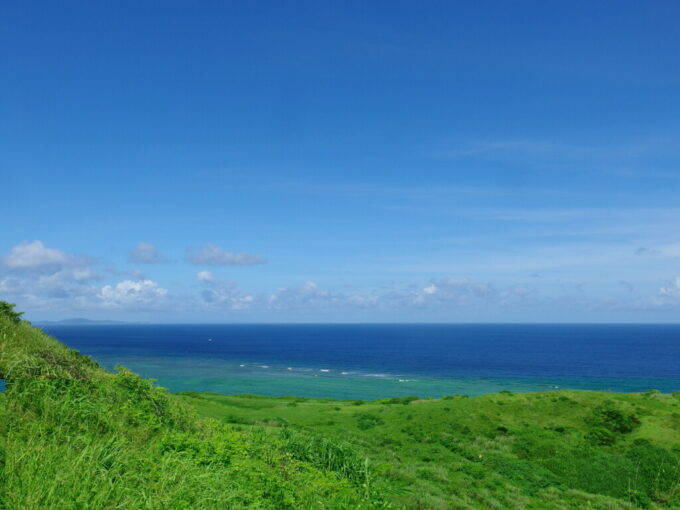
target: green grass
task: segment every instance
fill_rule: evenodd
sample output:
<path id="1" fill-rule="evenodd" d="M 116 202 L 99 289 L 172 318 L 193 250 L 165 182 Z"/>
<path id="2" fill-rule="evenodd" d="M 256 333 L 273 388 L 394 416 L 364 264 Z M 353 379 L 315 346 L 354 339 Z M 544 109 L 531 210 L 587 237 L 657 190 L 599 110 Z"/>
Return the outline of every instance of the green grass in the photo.
<path id="1" fill-rule="evenodd" d="M 341 509 L 382 508 L 407 509 L 575 509 L 680 508 L 680 396 L 650 392 L 641 395 L 570 391 L 529 394 L 502 393 L 470 398 L 455 396 L 433 401 L 407 397 L 368 402 L 290 397 L 236 396 L 190 393 L 173 395 L 122 368 L 112 374 L 28 324 L 0 317 L 0 377 L 8 379 L 7 392 L 0 396 L 0 510 L 85 509 Z"/>
<path id="2" fill-rule="evenodd" d="M 6 393 L 0 397 L 0 459 L 2 463 L 0 507 L 5 510 L 110 509 L 209 509 L 385 508 L 382 497 L 368 486 L 365 460 L 339 443 L 327 441 L 318 455 L 305 454 L 301 438 L 270 433 L 269 429 L 228 424 L 199 416 L 179 399 L 122 368 L 115 374 L 105 372 L 94 363 L 25 323 L 17 324 L 0 317 L 0 376 L 7 379 Z"/>
<path id="3" fill-rule="evenodd" d="M 199 394 L 184 394 L 179 396 L 201 414 L 229 423 L 248 424 L 252 429 L 275 428 L 341 441 L 371 459 L 375 485 L 396 508 L 587 508 L 680 507 L 680 398 L 663 394 L 637 395 L 576 391 L 561 391 L 535 394 L 500 393 L 472 398 L 457 397 L 438 400 L 391 399 L 363 403 L 307 399 Z"/>

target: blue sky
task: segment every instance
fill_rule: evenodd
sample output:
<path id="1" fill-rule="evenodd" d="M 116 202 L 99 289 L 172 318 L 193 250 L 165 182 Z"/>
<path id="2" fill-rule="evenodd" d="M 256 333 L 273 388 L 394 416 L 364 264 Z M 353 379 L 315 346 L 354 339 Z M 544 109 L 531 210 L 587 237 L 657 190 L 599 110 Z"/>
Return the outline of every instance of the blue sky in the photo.
<path id="1" fill-rule="evenodd" d="M 680 315 L 680 42 L 678 2 L 199 2 L 22 2 L 5 2 L 0 8 L 0 168 L 2 187 L 0 239 L 0 298 L 15 302 L 33 320 L 81 317 L 162 322 L 451 321 L 678 322 Z"/>

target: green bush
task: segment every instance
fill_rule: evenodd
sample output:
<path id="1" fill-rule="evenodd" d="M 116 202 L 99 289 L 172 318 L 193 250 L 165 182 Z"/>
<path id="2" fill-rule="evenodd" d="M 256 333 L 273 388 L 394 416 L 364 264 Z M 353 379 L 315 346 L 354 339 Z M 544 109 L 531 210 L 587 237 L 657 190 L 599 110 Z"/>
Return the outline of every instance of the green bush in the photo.
<path id="1" fill-rule="evenodd" d="M 593 427 L 586 436 L 587 439 L 594 444 L 598 445 L 605 446 L 613 445 L 616 441 L 616 435 L 610 430 L 604 427 Z"/>
<path id="2" fill-rule="evenodd" d="M 601 445 L 609 445 L 614 444 L 620 435 L 628 434 L 640 427 L 641 423 L 640 419 L 634 414 L 626 412 L 608 405 L 604 405 L 596 408 L 586 421 L 592 427 L 586 437 L 593 443 Z"/>
<path id="3" fill-rule="evenodd" d="M 395 397 L 381 400 L 380 402 L 388 405 L 399 404 L 407 405 L 414 401 L 420 400 L 418 396 L 406 396 L 402 397 Z"/>
<path id="4" fill-rule="evenodd" d="M 14 304 L 3 301 L 0 301 L 0 316 L 4 317 L 8 319 L 14 323 L 19 323 L 24 312 L 16 312 L 14 309 L 16 305 Z"/>
<path id="5" fill-rule="evenodd" d="M 357 413 L 353 415 L 357 421 L 357 427 L 361 430 L 365 430 L 373 428 L 379 425 L 383 425 L 385 423 L 384 419 L 379 416 L 369 414 L 365 413 Z"/>

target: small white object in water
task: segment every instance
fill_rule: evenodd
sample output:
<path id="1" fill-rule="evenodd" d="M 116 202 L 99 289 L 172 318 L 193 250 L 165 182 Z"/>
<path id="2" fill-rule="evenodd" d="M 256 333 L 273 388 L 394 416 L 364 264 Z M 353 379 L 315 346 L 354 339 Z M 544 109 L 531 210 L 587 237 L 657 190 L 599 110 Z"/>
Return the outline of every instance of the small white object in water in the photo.
<path id="1" fill-rule="evenodd" d="M 328 372 L 331 370 L 327 369 L 320 369 L 320 372 Z"/>
<path id="2" fill-rule="evenodd" d="M 238 365 L 241 367 L 242 367 L 246 366 L 243 364 Z"/>
<path id="3" fill-rule="evenodd" d="M 287 367 L 287 370 L 291 371 L 292 369 L 293 371 L 292 367 Z"/>
<path id="4" fill-rule="evenodd" d="M 262 365 L 259 367 L 264 368 L 269 368 L 269 366 L 267 365 Z"/>

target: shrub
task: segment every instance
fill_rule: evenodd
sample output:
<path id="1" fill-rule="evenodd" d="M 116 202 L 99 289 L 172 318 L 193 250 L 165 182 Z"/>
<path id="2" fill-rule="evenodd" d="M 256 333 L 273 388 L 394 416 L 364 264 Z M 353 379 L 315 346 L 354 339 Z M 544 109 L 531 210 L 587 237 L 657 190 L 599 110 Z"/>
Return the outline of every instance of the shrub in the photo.
<path id="1" fill-rule="evenodd" d="M 380 403 L 389 404 L 401 404 L 405 405 L 409 404 L 414 401 L 419 400 L 419 396 L 406 396 L 402 397 L 396 397 L 385 399 Z"/>
<path id="2" fill-rule="evenodd" d="M 15 304 L 9 303 L 4 301 L 0 301 L 0 316 L 8 318 L 15 323 L 19 323 L 24 312 L 17 312 L 14 310 Z"/>
<path id="3" fill-rule="evenodd" d="M 610 405 L 605 405 L 599 407 L 594 410 L 591 416 L 587 418 L 586 422 L 592 427 L 586 437 L 594 443 L 602 445 L 612 445 L 616 440 L 618 435 L 627 434 L 640 427 L 641 423 L 638 417 L 634 414 L 625 412 Z"/>
<path id="4" fill-rule="evenodd" d="M 606 428 L 602 427 L 595 427 L 586 436 L 588 440 L 594 444 L 604 446 L 608 446 L 614 444 L 616 440 L 616 436 L 612 432 Z"/>
<path id="5" fill-rule="evenodd" d="M 357 420 L 357 427 L 362 430 L 366 430 L 384 424 L 384 421 L 381 417 L 364 413 L 357 413 L 354 415 Z"/>

